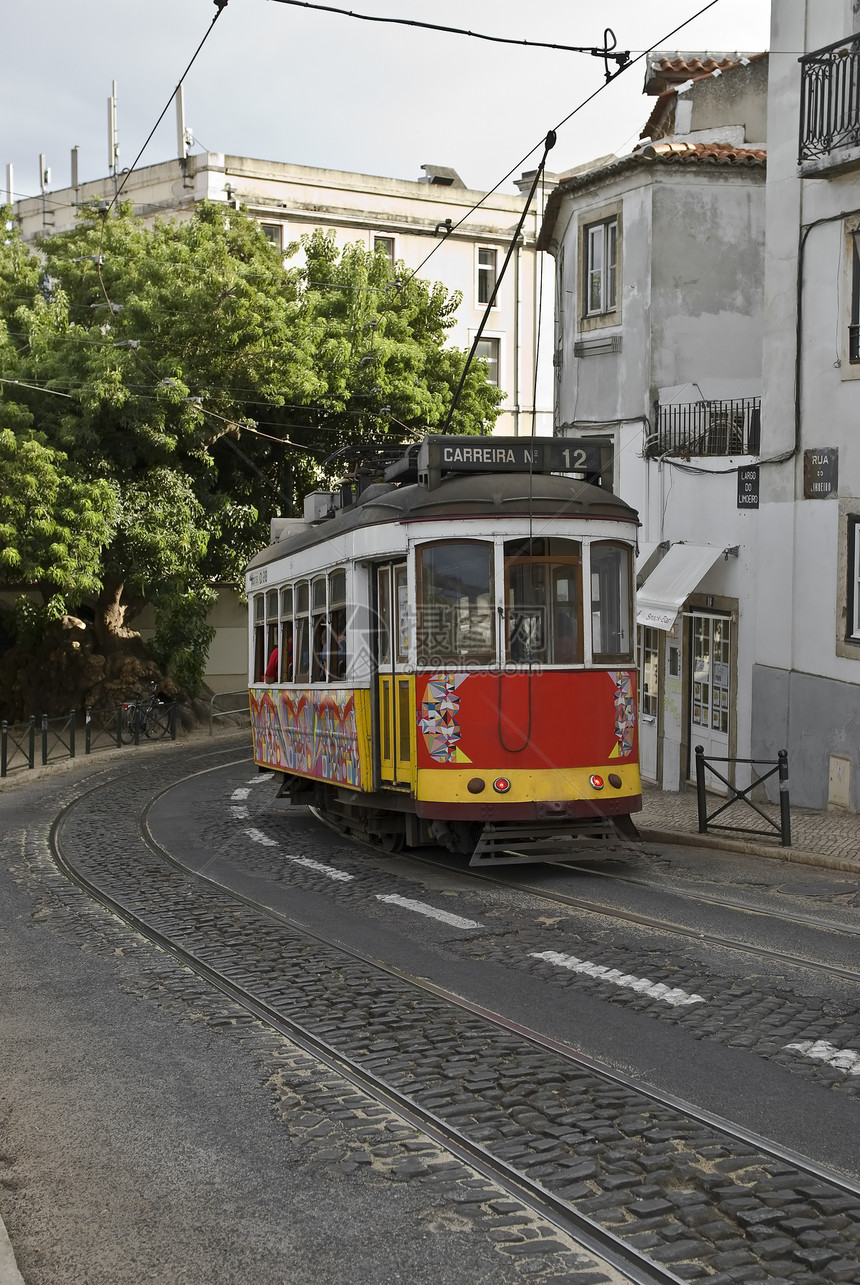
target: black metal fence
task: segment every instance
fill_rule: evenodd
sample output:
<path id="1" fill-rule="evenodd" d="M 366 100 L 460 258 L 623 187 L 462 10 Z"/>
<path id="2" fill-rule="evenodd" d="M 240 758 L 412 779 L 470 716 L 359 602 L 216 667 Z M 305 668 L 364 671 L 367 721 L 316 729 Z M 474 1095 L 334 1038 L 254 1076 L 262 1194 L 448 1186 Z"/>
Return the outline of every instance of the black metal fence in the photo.
<path id="1" fill-rule="evenodd" d="M 780 750 L 777 761 L 705 757 L 703 746 L 696 746 L 695 751 L 696 777 L 699 832 L 707 835 L 709 828 L 757 836 L 771 836 L 774 831 L 780 836 L 782 846 L 791 847 L 790 806 L 787 751 Z M 736 802 L 742 802 L 752 809 L 767 823 L 768 831 L 714 822 Z M 779 777 L 779 824 L 749 797 L 753 790 L 775 775 Z M 761 775 L 753 774 L 754 780 L 744 789 L 738 789 L 719 771 L 714 767 L 714 763 L 745 764 L 755 768 L 770 765 L 770 770 Z M 710 815 L 707 810 L 707 772 L 727 787 L 729 798 Z"/>
<path id="2" fill-rule="evenodd" d="M 836 149 L 860 145 L 860 39 L 856 36 L 835 42 L 800 58 L 801 72 L 799 163 L 829 156 Z"/>
<path id="3" fill-rule="evenodd" d="M 759 455 L 761 438 L 761 398 L 753 398 L 701 401 L 663 405 L 659 407 L 656 432 L 646 442 L 645 455 L 652 458 L 666 455 L 679 457 L 745 455 Z"/>
<path id="4" fill-rule="evenodd" d="M 27 770 L 77 756 L 83 741 L 83 753 L 88 755 L 101 750 L 122 748 L 125 742 L 122 735 L 126 712 L 131 706 L 127 703 L 110 709 L 85 708 L 82 718 L 76 710 L 71 710 L 68 715 L 57 718 L 31 716 L 26 723 L 12 724 L 4 720 L 0 725 L 0 778 L 5 778 L 11 771 Z M 175 700 L 167 708 L 167 735 L 175 741 L 177 730 L 177 708 Z M 139 744 L 139 735 L 135 732 L 128 743 Z"/>

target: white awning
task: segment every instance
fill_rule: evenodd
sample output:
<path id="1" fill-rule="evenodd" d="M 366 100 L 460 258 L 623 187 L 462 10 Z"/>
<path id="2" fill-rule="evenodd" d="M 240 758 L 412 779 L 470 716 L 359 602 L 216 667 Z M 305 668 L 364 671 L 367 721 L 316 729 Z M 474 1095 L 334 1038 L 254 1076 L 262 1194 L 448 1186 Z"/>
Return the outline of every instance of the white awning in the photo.
<path id="1" fill-rule="evenodd" d="M 667 631 L 671 630 L 680 608 L 718 558 L 727 551 L 722 547 L 678 543 L 672 545 L 637 593 L 637 624 Z"/>
<path id="2" fill-rule="evenodd" d="M 640 541 L 638 545 L 638 553 L 635 559 L 635 569 L 637 573 L 642 569 L 654 552 L 659 546 L 657 542 L 644 542 Z"/>

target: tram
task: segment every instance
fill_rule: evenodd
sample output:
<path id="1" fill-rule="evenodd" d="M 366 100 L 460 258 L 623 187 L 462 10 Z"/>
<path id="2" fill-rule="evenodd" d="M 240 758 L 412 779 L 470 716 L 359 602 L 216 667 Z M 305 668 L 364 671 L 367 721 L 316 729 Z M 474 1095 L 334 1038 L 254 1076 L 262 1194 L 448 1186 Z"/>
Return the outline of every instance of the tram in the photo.
<path id="1" fill-rule="evenodd" d="M 435 843 L 470 856 L 472 865 L 560 858 L 580 839 L 636 832 L 631 816 L 641 808 L 633 622 L 634 564 L 638 519 L 633 509 L 601 484 L 590 447 L 572 440 L 430 436 L 376 473 L 341 493 L 316 492 L 306 498 L 304 519 L 273 519 L 272 543 L 253 559 L 246 571 L 250 638 L 250 705 L 255 763 L 283 775 L 280 794 L 312 805 L 347 831 L 369 838 L 389 849 Z"/>

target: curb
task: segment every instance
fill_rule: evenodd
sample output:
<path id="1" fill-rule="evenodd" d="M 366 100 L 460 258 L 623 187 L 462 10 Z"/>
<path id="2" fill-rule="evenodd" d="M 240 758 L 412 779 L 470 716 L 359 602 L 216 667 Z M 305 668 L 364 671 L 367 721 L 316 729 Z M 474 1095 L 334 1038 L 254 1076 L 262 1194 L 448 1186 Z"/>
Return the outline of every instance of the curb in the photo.
<path id="1" fill-rule="evenodd" d="M 3 1223 L 0 1218 L 0 1285 L 26 1285 L 18 1269 L 14 1253 Z"/>
<path id="2" fill-rule="evenodd" d="M 849 862 L 822 854 L 784 847 L 773 847 L 760 843 L 728 839 L 717 836 L 671 830 L 660 830 L 637 827 L 641 839 L 645 841 L 692 846 L 769 858 L 797 864 L 803 864 L 852 873 L 860 875 L 860 867 L 857 862 Z"/>

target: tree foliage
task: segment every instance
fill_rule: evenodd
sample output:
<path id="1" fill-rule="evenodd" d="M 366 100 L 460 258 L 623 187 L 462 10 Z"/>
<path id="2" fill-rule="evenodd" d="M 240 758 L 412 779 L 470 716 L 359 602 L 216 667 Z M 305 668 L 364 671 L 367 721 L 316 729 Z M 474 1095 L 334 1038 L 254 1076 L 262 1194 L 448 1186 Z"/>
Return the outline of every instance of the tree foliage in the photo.
<path id="1" fill-rule="evenodd" d="M 153 655 L 181 686 L 192 689 L 202 676 L 210 635 L 205 620 L 215 581 L 239 582 L 247 558 L 267 540 L 270 517 L 294 512 L 307 491 L 329 480 L 339 448 L 365 442 L 405 441 L 445 423 L 466 355 L 445 345 L 460 298 L 355 245 L 339 251 L 331 238 L 316 232 L 283 256 L 246 214 L 224 205 L 204 202 L 189 219 L 143 225 L 124 207 L 107 216 L 90 209 L 74 229 L 43 240 L 33 255 L 22 245 L 8 211 L 0 265 L 0 586 L 30 591 L 29 606 L 18 617 L 31 631 L 69 611 L 92 615 L 98 646 L 106 652 L 132 636 L 131 624 L 146 603 L 157 610 Z M 480 431 L 494 422 L 500 397 L 478 362 L 470 372 L 450 426 L 456 432 Z"/>

